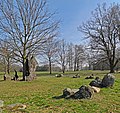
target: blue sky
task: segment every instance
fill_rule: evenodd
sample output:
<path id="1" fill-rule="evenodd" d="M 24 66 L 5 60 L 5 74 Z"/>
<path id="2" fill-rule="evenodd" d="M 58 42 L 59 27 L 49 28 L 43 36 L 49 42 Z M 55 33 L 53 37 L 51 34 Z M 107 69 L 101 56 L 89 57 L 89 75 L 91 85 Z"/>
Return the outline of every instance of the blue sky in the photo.
<path id="1" fill-rule="evenodd" d="M 78 31 L 77 28 L 81 23 L 87 21 L 91 16 L 91 11 L 95 11 L 94 10 L 97 6 L 97 4 L 101 4 L 105 2 L 109 5 L 111 3 L 120 3 L 120 0 L 48 0 L 48 4 L 51 11 L 54 12 L 54 11 L 58 13 L 56 13 L 56 18 L 60 19 L 61 20 L 60 29 L 60 38 L 64 39 L 68 42 L 73 42 L 71 43 L 79 44 L 84 42 L 83 39 L 83 34 Z"/>

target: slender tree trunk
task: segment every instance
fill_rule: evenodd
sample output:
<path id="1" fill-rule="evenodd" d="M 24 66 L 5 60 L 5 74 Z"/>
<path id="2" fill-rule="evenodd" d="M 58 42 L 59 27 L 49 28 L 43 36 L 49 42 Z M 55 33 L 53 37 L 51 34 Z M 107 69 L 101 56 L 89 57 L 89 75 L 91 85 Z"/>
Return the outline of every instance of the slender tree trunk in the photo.
<path id="1" fill-rule="evenodd" d="M 79 71 L 79 59 L 77 62 L 77 67 L 76 71 Z"/>
<path id="2" fill-rule="evenodd" d="M 88 68 L 89 70 L 93 70 L 92 67 L 92 65 L 90 61 L 89 63 L 89 67 Z"/>
<path id="3" fill-rule="evenodd" d="M 27 72 L 26 65 L 26 44 L 24 44 L 23 53 L 23 81 L 26 81 L 26 76 Z M 25 36 L 24 42 L 26 42 L 26 38 Z"/>
<path id="4" fill-rule="evenodd" d="M 6 62 L 8 62 L 7 67 L 7 72 L 9 76 L 10 73 L 10 62 L 8 57 L 8 61 Z"/>
<path id="5" fill-rule="evenodd" d="M 65 70 L 63 68 L 63 73 L 65 73 Z"/>
<path id="6" fill-rule="evenodd" d="M 63 64 L 62 68 L 62 72 L 65 73 L 65 66 Z"/>
<path id="7" fill-rule="evenodd" d="M 51 75 L 52 73 L 51 63 L 51 59 L 49 57 L 49 71 Z"/>
<path id="8" fill-rule="evenodd" d="M 76 71 L 76 60 L 75 58 L 74 65 L 74 71 Z"/>

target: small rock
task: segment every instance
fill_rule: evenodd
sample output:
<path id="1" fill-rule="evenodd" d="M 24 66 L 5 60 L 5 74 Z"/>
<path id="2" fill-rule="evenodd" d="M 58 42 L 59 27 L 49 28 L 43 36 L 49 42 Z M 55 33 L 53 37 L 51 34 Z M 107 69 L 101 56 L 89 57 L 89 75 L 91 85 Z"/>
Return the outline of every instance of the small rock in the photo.
<path id="1" fill-rule="evenodd" d="M 88 76 L 84 79 L 94 79 L 94 77 L 92 76 Z"/>
<path id="2" fill-rule="evenodd" d="M 80 78 L 80 76 L 81 75 L 77 74 L 72 77 L 73 78 Z"/>
<path id="3" fill-rule="evenodd" d="M 93 86 L 91 86 L 94 91 L 94 92 L 99 93 L 100 92 L 100 88 Z"/>
<path id="4" fill-rule="evenodd" d="M 4 101 L 0 100 L 0 108 L 4 106 Z"/>
<path id="5" fill-rule="evenodd" d="M 64 75 L 62 74 L 56 74 L 55 77 L 62 77 Z"/>
<path id="6" fill-rule="evenodd" d="M 25 109 L 26 107 L 26 105 L 19 103 L 15 103 L 17 104 L 12 104 L 7 106 L 8 109 L 12 110 L 16 110 Z"/>

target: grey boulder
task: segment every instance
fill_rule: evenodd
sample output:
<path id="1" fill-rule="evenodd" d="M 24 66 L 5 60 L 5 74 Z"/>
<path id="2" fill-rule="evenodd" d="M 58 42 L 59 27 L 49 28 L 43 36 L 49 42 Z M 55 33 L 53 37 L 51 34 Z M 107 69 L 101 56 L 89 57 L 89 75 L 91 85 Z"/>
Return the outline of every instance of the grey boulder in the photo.
<path id="1" fill-rule="evenodd" d="M 83 86 L 85 85 L 82 86 L 78 89 L 73 89 L 67 88 L 63 90 L 63 97 L 67 99 L 71 98 L 74 99 L 84 99 L 91 98 L 93 93 L 94 93 L 94 91 L 91 87 L 87 86 Z"/>
<path id="2" fill-rule="evenodd" d="M 113 86 L 115 81 L 115 77 L 111 74 L 107 74 L 107 76 L 106 74 L 102 80 L 101 85 L 103 87 L 112 87 Z"/>
<path id="3" fill-rule="evenodd" d="M 84 99 L 91 98 L 93 94 L 93 89 L 91 87 L 83 85 L 83 86 L 80 87 L 78 92 L 75 93 L 74 96 L 75 99 Z"/>
<path id="4" fill-rule="evenodd" d="M 96 77 L 95 80 L 91 81 L 89 85 L 91 86 L 100 87 L 101 87 L 101 84 L 102 80 L 98 77 Z"/>

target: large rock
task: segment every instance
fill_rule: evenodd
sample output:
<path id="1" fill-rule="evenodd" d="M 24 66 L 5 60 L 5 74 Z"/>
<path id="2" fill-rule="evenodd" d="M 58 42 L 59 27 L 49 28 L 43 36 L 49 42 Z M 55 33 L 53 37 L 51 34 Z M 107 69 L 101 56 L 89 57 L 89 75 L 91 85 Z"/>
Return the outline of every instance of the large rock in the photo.
<path id="1" fill-rule="evenodd" d="M 63 90 L 63 97 L 68 99 L 69 98 L 78 99 L 82 99 L 91 98 L 91 97 L 94 92 L 94 91 L 91 87 L 87 86 L 82 86 L 78 89 L 73 89 L 67 88 Z"/>
<path id="2" fill-rule="evenodd" d="M 0 108 L 4 106 L 4 101 L 0 100 Z"/>
<path id="3" fill-rule="evenodd" d="M 79 89 L 73 89 L 67 88 L 63 90 L 63 96 L 64 98 L 68 98 L 72 97 L 75 93 L 79 91 Z"/>
<path id="4" fill-rule="evenodd" d="M 112 87 L 114 85 L 115 77 L 111 74 L 107 74 L 107 76 L 106 74 L 102 80 L 101 85 L 103 87 Z"/>
<path id="5" fill-rule="evenodd" d="M 95 80 L 91 81 L 89 85 L 91 86 L 100 87 L 101 87 L 101 84 L 102 80 L 98 77 L 96 77 Z"/>
<path id="6" fill-rule="evenodd" d="M 91 87 L 87 86 L 84 86 L 84 85 L 80 87 L 78 92 L 75 93 L 74 96 L 75 99 L 84 99 L 91 98 L 93 94 L 93 89 Z"/>

